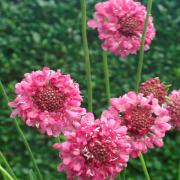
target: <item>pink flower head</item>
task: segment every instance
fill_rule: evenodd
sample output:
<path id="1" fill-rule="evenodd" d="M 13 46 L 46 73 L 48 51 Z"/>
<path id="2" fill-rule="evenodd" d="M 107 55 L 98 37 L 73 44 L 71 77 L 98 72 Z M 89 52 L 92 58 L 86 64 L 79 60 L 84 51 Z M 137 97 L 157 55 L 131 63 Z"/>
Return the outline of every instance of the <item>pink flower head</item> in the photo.
<path id="1" fill-rule="evenodd" d="M 96 4 L 96 11 L 93 20 L 88 20 L 88 26 L 93 29 L 97 28 L 99 34 L 99 38 L 103 41 L 102 47 L 105 51 L 109 51 L 118 56 L 119 54 L 123 59 L 129 54 L 136 54 L 140 47 L 140 42 L 144 26 L 145 19 L 147 12 L 145 7 L 140 3 L 133 0 L 107 0 L 109 1 L 101 2 Z M 145 42 L 145 46 L 144 50 L 149 50 L 149 45 L 155 36 L 155 29 L 152 22 L 152 17 L 150 17 L 149 20 L 147 29 Z"/>
<path id="2" fill-rule="evenodd" d="M 58 168 L 59 171 L 66 171 L 69 180 L 76 176 L 82 180 L 104 180 L 107 178 L 114 178 L 127 164 L 129 157 L 130 145 L 127 141 L 127 128 L 123 126 L 121 128 L 118 123 L 114 120 L 105 122 L 106 121 L 94 120 L 93 113 L 89 113 L 83 117 L 81 124 L 77 125 L 76 132 L 68 132 L 64 134 L 67 139 L 66 143 L 56 144 L 53 146 L 60 151 L 59 154 L 62 161 Z"/>
<path id="3" fill-rule="evenodd" d="M 170 102 L 167 107 L 168 110 L 171 118 L 171 122 L 173 126 L 173 127 L 177 127 L 180 131 L 180 90 L 174 90 L 174 92 L 173 90 L 169 96 L 170 100 Z"/>
<path id="4" fill-rule="evenodd" d="M 166 109 L 159 106 L 157 99 L 152 97 L 153 96 L 144 97 L 143 94 L 137 94 L 134 92 L 130 92 L 118 98 L 111 98 L 111 105 L 108 111 L 111 115 L 110 119 L 115 119 L 122 126 L 126 126 L 128 130 L 128 135 L 130 136 L 131 148 L 132 148 L 131 155 L 133 157 L 137 157 L 141 152 L 146 153 L 148 148 L 154 148 L 154 144 L 160 147 L 164 145 L 162 139 L 165 135 L 165 132 L 171 128 L 170 124 L 168 122 L 170 118 Z M 107 115 L 106 111 L 102 115 L 102 117 L 106 117 Z"/>
<path id="5" fill-rule="evenodd" d="M 11 107 L 15 108 L 10 116 L 14 117 L 18 115 L 28 126 L 37 127 L 41 133 L 46 133 L 50 136 L 57 136 L 63 131 L 72 127 L 72 123 L 80 119 L 81 115 L 85 113 L 84 109 L 80 107 L 82 99 L 79 88 L 78 84 L 74 83 L 70 76 L 61 74 L 60 70 L 56 71 L 51 70 L 45 66 L 42 71 L 33 71 L 32 73 L 28 73 L 24 75 L 24 79 L 20 83 L 16 84 L 16 92 L 17 96 L 15 100 L 9 103 Z"/>
<path id="6" fill-rule="evenodd" d="M 153 96 L 153 97 L 158 99 L 159 104 L 163 104 L 165 101 L 165 99 L 167 95 L 166 87 L 164 83 L 161 83 L 159 78 L 157 77 L 155 78 L 151 78 L 141 84 L 139 90 L 140 93 L 144 94 L 144 96 L 154 95 Z"/>

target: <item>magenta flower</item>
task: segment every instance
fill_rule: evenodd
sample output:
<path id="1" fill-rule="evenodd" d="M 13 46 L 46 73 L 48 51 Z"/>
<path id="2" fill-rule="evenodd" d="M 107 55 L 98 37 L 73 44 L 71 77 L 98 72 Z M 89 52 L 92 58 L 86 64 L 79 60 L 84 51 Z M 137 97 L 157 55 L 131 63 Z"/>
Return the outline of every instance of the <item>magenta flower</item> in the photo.
<path id="1" fill-rule="evenodd" d="M 88 20 L 88 26 L 93 29 L 97 28 L 99 34 L 99 38 L 103 41 L 102 47 L 105 51 L 109 51 L 118 56 L 119 54 L 123 59 L 129 54 L 136 54 L 140 47 L 140 40 L 142 35 L 145 19 L 147 12 L 145 7 L 140 3 L 133 0 L 107 0 L 109 1 L 101 2 L 96 4 L 96 11 L 93 20 Z M 147 29 L 145 42 L 145 46 L 144 50 L 149 50 L 149 45 L 155 36 L 155 29 L 152 22 L 152 17 L 150 17 L 149 20 Z"/>
<path id="2" fill-rule="evenodd" d="M 37 127 L 41 133 L 46 133 L 50 136 L 57 136 L 65 130 L 72 128 L 72 123 L 80 119 L 82 114 L 86 113 L 84 109 L 80 107 L 82 99 L 80 94 L 79 85 L 72 80 L 69 75 L 65 75 L 61 74 L 60 69 L 56 72 L 46 67 L 44 67 L 42 71 L 33 71 L 32 73 L 28 73 L 24 75 L 24 79 L 20 83 L 16 84 L 16 92 L 17 96 L 15 100 L 9 103 L 11 107 L 15 108 L 10 116 L 14 117 L 18 115 L 28 126 Z"/>
<path id="3" fill-rule="evenodd" d="M 132 148 L 131 155 L 133 157 L 137 157 L 141 152 L 146 153 L 148 148 L 154 148 L 154 144 L 161 148 L 163 144 L 162 138 L 165 136 L 165 132 L 171 128 L 170 124 L 168 122 L 170 118 L 166 109 L 161 107 L 158 103 L 158 100 L 150 96 L 144 98 L 143 94 L 137 94 L 134 92 L 130 92 L 118 98 L 111 98 L 111 105 L 108 111 L 106 111 L 102 114 L 102 118 L 106 118 L 111 114 L 108 118 L 113 119 L 119 122 L 120 126 L 126 126 L 128 130 L 128 135 L 130 136 L 131 148 Z"/>
<path id="4" fill-rule="evenodd" d="M 107 122 L 98 120 L 94 120 L 94 117 L 92 113 L 89 113 L 83 117 L 81 124 L 77 124 L 76 132 L 68 132 L 64 134 L 67 139 L 66 143 L 56 144 L 53 146 L 60 151 L 59 154 L 60 158 L 62 158 L 62 162 L 57 169 L 60 171 L 66 171 L 69 180 L 76 176 L 77 176 L 79 180 L 104 180 L 107 178 L 114 178 L 127 164 L 129 157 L 130 145 L 127 141 L 127 129 L 124 125 L 120 127 L 116 121 L 112 120 Z"/>
<path id="5" fill-rule="evenodd" d="M 174 92 L 173 90 L 169 96 L 170 100 L 170 102 L 167 107 L 168 110 L 171 118 L 171 122 L 173 126 L 173 127 L 177 127 L 180 131 L 180 90 L 174 90 Z"/>
<path id="6" fill-rule="evenodd" d="M 144 94 L 144 96 L 154 95 L 153 96 L 153 97 L 158 99 L 159 104 L 163 104 L 165 101 L 165 99 L 167 95 L 166 87 L 164 83 L 161 83 L 159 78 L 157 77 L 155 78 L 151 78 L 141 84 L 139 90 L 140 93 Z"/>

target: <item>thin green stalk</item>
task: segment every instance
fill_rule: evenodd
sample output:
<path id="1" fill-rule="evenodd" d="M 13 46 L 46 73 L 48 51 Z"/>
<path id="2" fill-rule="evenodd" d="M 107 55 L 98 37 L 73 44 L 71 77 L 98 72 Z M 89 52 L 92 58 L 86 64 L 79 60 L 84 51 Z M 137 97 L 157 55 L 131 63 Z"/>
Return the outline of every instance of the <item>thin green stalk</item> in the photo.
<path id="1" fill-rule="evenodd" d="M 116 180 L 122 180 L 121 174 L 120 172 L 116 178 Z"/>
<path id="2" fill-rule="evenodd" d="M 56 136 L 56 141 L 57 143 L 61 143 L 59 135 L 57 138 Z"/>
<path id="3" fill-rule="evenodd" d="M 137 71 L 136 78 L 135 91 L 138 92 L 139 87 L 141 79 L 142 70 L 144 57 L 144 46 L 145 42 L 146 34 L 148 23 L 149 17 L 151 13 L 152 4 L 152 0 L 148 0 L 147 9 L 146 19 L 145 20 L 144 27 L 141 40 L 141 45 L 139 54 L 139 58 Z M 143 170 L 147 180 L 150 180 L 150 177 L 148 173 L 144 159 L 142 154 L 141 153 L 139 157 L 142 165 Z"/>
<path id="4" fill-rule="evenodd" d="M 31 180 L 35 180 L 33 175 L 30 171 L 29 173 L 29 179 Z"/>
<path id="5" fill-rule="evenodd" d="M 150 180 L 150 177 L 147 170 L 146 166 L 145 161 L 142 154 L 141 153 L 139 157 L 143 168 L 143 169 L 145 176 L 147 180 Z"/>
<path id="6" fill-rule="evenodd" d="M 180 161 L 179 159 L 178 170 L 178 180 L 180 180 Z"/>
<path id="7" fill-rule="evenodd" d="M 17 179 L 13 171 L 5 157 L 2 153 L 1 151 L 0 153 L 0 157 L 4 163 L 7 169 L 11 175 L 15 180 L 17 180 Z"/>
<path id="8" fill-rule="evenodd" d="M 26 139 L 26 138 L 18 123 L 18 121 L 15 117 L 13 123 L 14 121 L 15 125 L 17 130 L 22 138 L 23 141 L 25 146 L 26 146 L 27 149 L 31 158 L 35 169 L 37 173 L 39 179 L 42 180 L 43 180 L 42 176 L 37 165 L 33 154 L 27 140 Z M 6 99 L 7 103 L 9 102 L 9 98 L 1 81 L 0 82 L 0 89 L 5 99 Z M 12 110 L 11 107 L 10 109 Z"/>
<path id="9" fill-rule="evenodd" d="M 126 178 L 126 168 L 125 168 L 122 173 L 123 177 L 123 180 L 127 179 Z"/>
<path id="10" fill-rule="evenodd" d="M 146 33 L 147 28 L 148 24 L 149 17 L 151 13 L 152 4 L 152 0 L 148 0 L 147 11 L 146 19 L 145 20 L 144 27 L 141 40 L 141 45 L 139 54 L 139 58 L 137 71 L 136 78 L 135 91 L 138 92 L 139 86 L 141 80 L 141 76 L 143 64 L 144 54 L 144 48 Z"/>
<path id="11" fill-rule="evenodd" d="M 8 180 L 8 178 L 4 175 L 6 174 L 2 174 L 2 176 L 4 180 Z"/>
<path id="12" fill-rule="evenodd" d="M 82 34 L 83 48 L 85 60 L 85 64 L 86 74 L 87 81 L 88 97 L 88 111 L 91 112 L 92 112 L 93 108 L 92 110 L 92 92 L 91 75 L 91 69 L 89 57 L 89 52 L 87 38 L 87 31 L 86 22 L 87 24 L 86 15 L 86 0 L 81 0 L 81 4 L 82 18 Z"/>
<path id="13" fill-rule="evenodd" d="M 38 180 L 36 176 L 33 171 L 34 170 L 30 170 L 29 173 L 30 180 Z"/>
<path id="14" fill-rule="evenodd" d="M 10 180 L 14 180 L 8 172 L 0 165 L 0 171 L 2 174 L 2 175 L 6 177 Z"/>
<path id="15" fill-rule="evenodd" d="M 110 89 L 109 74 L 108 63 L 107 56 L 107 52 L 103 51 L 103 63 L 104 69 L 105 81 L 106 91 L 106 95 L 108 103 L 109 103 L 110 95 Z"/>

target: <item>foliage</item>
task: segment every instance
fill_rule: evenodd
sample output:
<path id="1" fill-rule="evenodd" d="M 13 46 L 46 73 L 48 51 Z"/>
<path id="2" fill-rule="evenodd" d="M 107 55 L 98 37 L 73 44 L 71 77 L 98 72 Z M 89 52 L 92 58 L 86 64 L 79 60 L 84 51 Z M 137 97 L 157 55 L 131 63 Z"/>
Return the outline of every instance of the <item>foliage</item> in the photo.
<path id="1" fill-rule="evenodd" d="M 81 24 L 80 1 L 54 0 L 26 0 L 22 1 L 18 0 L 7 0 L 0 2 L 1 15 L 0 32 L 0 77 L 4 84 L 11 99 L 14 97 L 14 86 L 23 76 L 23 74 L 33 70 L 40 69 L 44 66 L 48 66 L 53 69 L 61 68 L 64 73 L 70 73 L 75 80 L 79 83 L 85 100 L 84 106 L 87 106 L 86 87 L 84 64 L 81 39 Z M 145 62 L 143 70 L 143 80 L 152 77 L 158 76 L 168 84 L 172 84 L 171 90 L 179 88 L 180 68 L 180 43 L 179 45 L 180 33 L 179 29 L 180 21 L 180 9 L 178 5 L 178 0 L 171 0 L 167 1 L 159 0 L 154 1 L 153 10 L 154 21 L 157 31 L 157 35 L 151 46 L 151 49 L 145 55 Z M 9 111 L 6 103 L 0 94 L 1 100 L 0 107 L 0 149 L 6 156 L 11 165 L 20 179 L 28 179 L 28 173 L 33 167 L 28 154 L 17 132 L 13 123 L 13 119 L 9 118 Z M 177 176 L 178 146 L 178 141 L 177 132 L 169 132 L 165 140 L 165 146 L 161 149 L 152 150 L 145 156 L 152 179 L 163 180 L 173 180 Z M 56 140 L 38 134 L 36 130 L 28 128 L 21 124 L 23 129 L 35 155 L 36 159 L 45 178 L 49 180 L 53 179 L 62 179 L 66 177 L 56 171 L 56 167 L 59 161 L 56 151 L 52 149 L 52 145 Z M 90 52 L 90 56 L 92 68 L 93 88 L 94 95 L 93 100 L 94 112 L 98 117 L 102 110 L 107 106 L 104 89 L 104 78 L 102 66 L 102 53 L 96 31 L 88 30 L 88 37 Z M 110 79 L 112 96 L 118 96 L 125 92 L 134 88 L 134 83 L 138 56 L 129 56 L 125 62 L 118 57 L 109 56 Z M 138 160 L 131 160 L 128 166 L 126 175 L 128 180 L 137 179 L 145 179 L 141 167 Z M 91 18 L 94 10 L 94 4 L 99 1 L 87 0 L 88 14 L 88 18 Z"/>

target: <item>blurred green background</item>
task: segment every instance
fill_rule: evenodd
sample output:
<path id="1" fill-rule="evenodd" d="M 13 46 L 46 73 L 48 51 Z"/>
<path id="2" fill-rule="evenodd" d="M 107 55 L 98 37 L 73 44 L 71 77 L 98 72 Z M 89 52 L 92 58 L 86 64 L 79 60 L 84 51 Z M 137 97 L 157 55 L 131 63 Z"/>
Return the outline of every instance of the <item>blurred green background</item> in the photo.
<path id="1" fill-rule="evenodd" d="M 84 104 L 87 108 L 87 96 L 83 53 L 82 50 L 80 1 L 72 0 L 0 0 L 0 78 L 3 82 L 10 98 L 14 99 L 14 85 L 22 79 L 24 73 L 34 70 L 40 69 L 44 66 L 48 66 L 53 69 L 62 69 L 63 73 L 70 73 L 74 80 L 79 83 L 84 99 Z M 180 87 L 180 20 L 180 0 L 171 0 L 167 1 L 161 0 L 155 0 L 153 6 L 154 23 L 157 30 L 157 34 L 155 39 L 151 45 L 151 49 L 145 53 L 145 58 L 143 72 L 143 80 L 153 77 L 159 76 L 161 80 L 169 84 L 173 84 L 170 90 L 177 89 Z M 0 150 L 4 153 L 19 179 L 24 180 L 29 180 L 28 173 L 33 167 L 32 163 L 21 139 L 16 130 L 12 119 L 8 118 L 10 113 L 4 100 L 0 94 Z M 175 180 L 177 176 L 178 150 L 180 147 L 177 131 L 173 131 L 168 133 L 165 139 L 165 146 L 161 149 L 149 150 L 145 157 L 152 180 Z M 52 149 L 52 145 L 56 140 L 40 134 L 34 129 L 28 128 L 22 123 L 22 127 L 35 155 L 37 161 L 45 180 L 66 179 L 65 176 L 57 172 L 56 168 L 59 161 L 58 155 L 56 151 Z M 102 52 L 100 46 L 100 42 L 97 38 L 97 32 L 88 29 L 88 38 L 92 68 L 93 100 L 94 112 L 96 116 L 100 115 L 103 109 L 107 107 L 105 95 L 104 77 L 102 65 Z M 130 56 L 124 61 L 119 58 L 109 54 L 108 59 L 110 71 L 110 79 L 112 96 L 118 96 L 134 88 L 134 83 L 138 57 L 136 56 Z M 129 180 L 141 180 L 145 179 L 138 159 L 133 159 L 128 165 L 126 178 Z M 88 19 L 92 17 L 94 6 L 97 0 L 87 0 L 87 7 Z"/>

